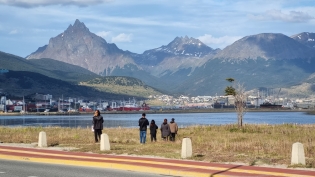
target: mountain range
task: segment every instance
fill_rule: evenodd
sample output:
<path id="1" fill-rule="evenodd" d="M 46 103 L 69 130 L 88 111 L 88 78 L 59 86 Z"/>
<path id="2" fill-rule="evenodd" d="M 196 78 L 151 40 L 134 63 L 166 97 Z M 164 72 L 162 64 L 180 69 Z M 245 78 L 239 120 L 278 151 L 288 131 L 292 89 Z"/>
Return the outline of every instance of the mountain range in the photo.
<path id="1" fill-rule="evenodd" d="M 178 94 L 199 95 L 206 95 L 223 94 L 223 90 L 228 84 L 225 79 L 231 77 L 244 84 L 247 89 L 284 87 L 288 87 L 307 82 L 314 84 L 314 78 L 310 76 L 315 73 L 315 33 L 304 32 L 290 37 L 279 33 L 263 33 L 254 35 L 246 36 L 223 49 L 214 49 L 206 45 L 199 40 L 189 37 L 177 37 L 167 45 L 148 50 L 140 54 L 121 50 L 114 44 L 105 42 L 106 40 L 89 31 L 82 21 L 76 20 L 74 24 L 69 26 L 64 32 L 50 39 L 48 45 L 37 48 L 39 49 L 26 57 L 29 60 L 47 58 L 82 67 L 100 76 L 127 76 L 136 78 L 142 80 L 147 84 L 156 88 Z"/>

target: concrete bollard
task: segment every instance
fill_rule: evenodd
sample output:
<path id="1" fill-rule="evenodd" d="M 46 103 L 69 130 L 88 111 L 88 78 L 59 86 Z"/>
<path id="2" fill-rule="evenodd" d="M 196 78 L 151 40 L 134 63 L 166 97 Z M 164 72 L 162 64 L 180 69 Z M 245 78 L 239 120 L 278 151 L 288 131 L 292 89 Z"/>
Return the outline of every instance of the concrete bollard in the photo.
<path id="1" fill-rule="evenodd" d="M 109 139 L 108 135 L 103 133 L 101 136 L 100 146 L 100 150 L 103 151 L 110 150 L 110 146 Z"/>
<path id="2" fill-rule="evenodd" d="M 291 161 L 291 165 L 298 164 L 300 164 L 305 165 L 306 163 L 305 164 L 305 159 L 304 148 L 302 143 L 297 142 L 292 145 L 292 152 Z"/>
<path id="3" fill-rule="evenodd" d="M 191 139 L 189 138 L 183 138 L 182 145 L 181 158 L 188 158 L 192 157 L 192 146 Z"/>
<path id="4" fill-rule="evenodd" d="M 47 147 L 47 144 L 46 133 L 42 131 L 39 133 L 38 147 Z"/>

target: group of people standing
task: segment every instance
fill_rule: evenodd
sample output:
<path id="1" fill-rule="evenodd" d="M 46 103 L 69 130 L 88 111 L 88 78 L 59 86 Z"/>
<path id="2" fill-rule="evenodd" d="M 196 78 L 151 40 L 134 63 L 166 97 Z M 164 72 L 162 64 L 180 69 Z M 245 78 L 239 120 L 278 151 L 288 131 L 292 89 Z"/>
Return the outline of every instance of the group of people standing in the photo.
<path id="1" fill-rule="evenodd" d="M 151 142 L 155 141 L 156 143 L 157 138 L 156 138 L 158 127 L 155 122 L 155 120 L 151 120 L 151 121 L 150 125 L 149 122 L 147 118 L 145 113 L 143 113 L 141 118 L 139 120 L 140 139 L 140 143 L 144 145 L 146 141 L 147 127 L 148 125 L 150 128 Z M 167 119 L 164 119 L 163 123 L 162 123 L 160 128 L 161 134 L 161 138 L 165 141 L 169 141 L 167 140 L 174 141 L 175 141 L 175 137 L 178 131 L 178 127 L 176 123 L 174 118 L 172 118 L 170 123 L 167 122 Z"/>
<path id="2" fill-rule="evenodd" d="M 157 139 L 156 136 L 158 131 L 158 127 L 155 122 L 155 120 L 151 120 L 151 121 L 150 125 L 149 122 L 147 118 L 145 113 L 143 113 L 141 118 L 139 120 L 140 140 L 140 144 L 145 144 L 146 140 L 147 128 L 148 125 L 150 129 L 151 141 L 151 142 L 155 141 L 156 143 Z M 175 141 L 175 137 L 178 131 L 178 127 L 176 123 L 174 118 L 172 118 L 170 123 L 167 122 L 167 119 L 164 119 L 163 123 L 162 123 L 160 128 L 161 134 L 161 138 L 165 141 Z M 104 122 L 103 118 L 100 114 L 100 110 L 96 110 L 93 116 L 93 120 L 92 121 L 93 125 L 92 130 L 94 131 L 95 143 L 96 143 L 100 141 L 103 128 L 103 122 Z"/>

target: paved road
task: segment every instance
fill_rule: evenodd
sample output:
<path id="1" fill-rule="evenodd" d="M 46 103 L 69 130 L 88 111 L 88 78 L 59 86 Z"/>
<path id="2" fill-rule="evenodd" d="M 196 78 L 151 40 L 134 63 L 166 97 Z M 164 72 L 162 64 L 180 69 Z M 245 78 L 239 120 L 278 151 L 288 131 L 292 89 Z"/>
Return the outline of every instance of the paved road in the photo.
<path id="1" fill-rule="evenodd" d="M 175 176 L 206 177 L 246 177 L 244 176 L 256 177 L 315 177 L 315 171 L 289 169 L 273 168 L 238 165 L 201 162 L 186 160 L 179 160 L 160 158 L 154 158 L 130 156 L 111 155 L 63 151 L 51 150 L 36 148 L 27 148 L 3 146 L 0 145 L 0 159 L 44 163 L 64 165 L 81 166 L 77 168 L 79 169 L 82 167 L 92 167 L 132 171 L 140 172 L 143 174 L 161 174 Z M 43 173 L 46 171 L 40 171 Z M 1 162 L 0 166 L 2 166 Z"/>
<path id="2" fill-rule="evenodd" d="M 82 167 L 66 165 L 61 165 L 42 163 L 38 163 L 21 161 L 1 160 L 0 158 L 0 177 L 90 177 L 147 177 L 162 177 L 162 175 L 146 173 L 133 172 L 131 171 L 117 170 L 105 168 Z"/>

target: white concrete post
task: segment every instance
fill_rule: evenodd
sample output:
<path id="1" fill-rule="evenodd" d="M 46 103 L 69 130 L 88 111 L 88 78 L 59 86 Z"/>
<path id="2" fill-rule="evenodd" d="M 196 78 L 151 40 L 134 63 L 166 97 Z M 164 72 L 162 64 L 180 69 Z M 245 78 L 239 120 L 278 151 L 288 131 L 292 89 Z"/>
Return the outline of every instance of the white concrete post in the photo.
<path id="1" fill-rule="evenodd" d="M 103 151 L 110 150 L 110 146 L 109 139 L 108 135 L 103 133 L 101 136 L 100 146 L 100 150 Z"/>
<path id="2" fill-rule="evenodd" d="M 300 164 L 305 165 L 306 163 L 305 164 L 305 159 L 304 148 L 302 143 L 297 142 L 292 145 L 292 152 L 291 161 L 291 165 L 298 164 Z"/>
<path id="3" fill-rule="evenodd" d="M 38 147 L 47 147 L 47 144 L 46 133 L 42 131 L 39 133 Z"/>
<path id="4" fill-rule="evenodd" d="M 192 146 L 191 139 L 189 138 L 183 138 L 182 145 L 181 158 L 188 158 L 192 157 Z"/>

